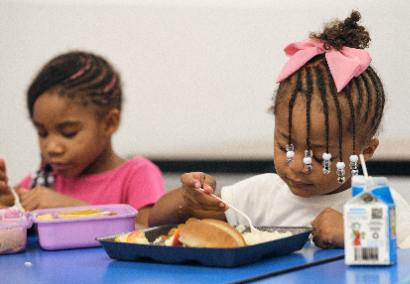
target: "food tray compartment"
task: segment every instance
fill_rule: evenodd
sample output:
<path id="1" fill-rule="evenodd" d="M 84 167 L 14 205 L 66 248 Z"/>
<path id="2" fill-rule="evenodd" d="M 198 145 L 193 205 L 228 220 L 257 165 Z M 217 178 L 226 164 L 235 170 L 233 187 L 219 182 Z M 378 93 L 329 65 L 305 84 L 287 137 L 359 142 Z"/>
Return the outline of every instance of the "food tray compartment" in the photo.
<path id="1" fill-rule="evenodd" d="M 109 234 L 117 234 L 123 232 L 135 230 L 135 217 L 138 211 L 126 204 L 109 204 L 107 205 L 95 205 L 76 207 L 59 208 L 35 210 L 30 212 L 34 223 L 36 223 L 40 246 L 46 250 L 55 250 L 102 246 L 99 242 L 95 240 L 96 237 Z M 108 215 L 93 217 L 62 219 L 58 219 L 59 212 L 75 210 L 82 210 L 85 209 L 97 209 L 117 213 L 117 215 Z M 50 214 L 57 219 L 47 220 L 40 220 L 35 217 L 43 214 Z"/>
<path id="2" fill-rule="evenodd" d="M 113 235 L 95 238 L 100 242 L 110 258 L 114 259 L 130 261 L 151 261 L 176 264 L 183 264 L 194 263 L 206 266 L 219 267 L 235 267 L 256 262 L 266 257 L 275 257 L 289 254 L 302 248 L 308 239 L 309 235 L 315 228 L 309 227 L 257 227 L 259 230 L 272 232 L 275 231 L 283 232 L 290 231 L 293 235 L 285 238 L 250 246 L 235 248 L 216 248 L 212 249 L 208 248 L 171 247 L 155 245 L 147 245 L 127 243 L 115 242 L 114 239 L 122 234 Z M 170 229 L 178 225 L 168 225 L 146 229 L 144 231 L 148 241 L 153 242 L 159 235 L 167 235 Z"/>
<path id="3" fill-rule="evenodd" d="M 0 255 L 5 254 L 9 254 L 21 252 L 25 249 L 27 242 L 27 228 L 31 227 L 32 223 L 28 215 L 29 214 L 24 213 L 17 209 L 11 207 L 4 209 L 0 209 Z"/>

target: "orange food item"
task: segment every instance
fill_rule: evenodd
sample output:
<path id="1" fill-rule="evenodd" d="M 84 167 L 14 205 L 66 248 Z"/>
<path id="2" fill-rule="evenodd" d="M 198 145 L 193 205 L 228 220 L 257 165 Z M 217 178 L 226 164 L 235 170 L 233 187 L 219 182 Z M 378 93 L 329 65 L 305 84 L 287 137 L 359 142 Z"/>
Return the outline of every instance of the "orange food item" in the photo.
<path id="1" fill-rule="evenodd" d="M 144 231 L 136 231 L 129 234 L 122 235 L 118 237 L 116 237 L 114 241 L 117 242 L 133 243 L 138 244 L 149 244 L 149 242 L 146 237 Z"/>
<path id="2" fill-rule="evenodd" d="M 174 236 L 178 229 L 180 229 L 186 225 L 193 222 L 199 221 L 198 219 L 191 217 L 193 218 L 189 218 L 185 223 L 179 224 L 177 228 L 173 228 L 169 231 L 167 235 L 162 235 L 157 238 L 159 238 L 163 241 L 167 240 Z"/>
<path id="3" fill-rule="evenodd" d="M 180 233 L 181 229 L 177 229 L 174 235 L 174 240 L 173 238 L 172 246 L 182 246 L 183 244 L 179 241 Z"/>

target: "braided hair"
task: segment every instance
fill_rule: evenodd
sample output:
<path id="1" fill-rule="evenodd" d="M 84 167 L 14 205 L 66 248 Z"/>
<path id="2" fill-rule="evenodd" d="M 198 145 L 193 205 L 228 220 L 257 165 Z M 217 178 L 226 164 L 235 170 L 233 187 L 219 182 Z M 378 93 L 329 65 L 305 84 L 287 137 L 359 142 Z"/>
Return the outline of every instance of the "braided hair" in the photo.
<path id="1" fill-rule="evenodd" d="M 85 104 L 91 102 L 97 106 L 98 113 L 102 115 L 107 114 L 110 110 L 115 108 L 121 111 L 122 97 L 122 93 L 119 74 L 115 70 L 105 59 L 97 55 L 91 53 L 75 51 L 63 54 L 54 58 L 45 65 L 40 71 L 28 89 L 27 101 L 30 117 L 33 118 L 33 111 L 34 103 L 40 95 L 47 91 L 55 91 L 60 95 L 65 95 L 71 98 L 80 97 Z"/>
<path id="2" fill-rule="evenodd" d="M 307 122 L 307 145 L 310 149 L 309 120 L 310 105 L 313 97 L 317 96 L 321 101 L 323 106 L 324 120 L 326 132 L 326 151 L 328 154 L 329 140 L 329 110 L 335 109 L 339 125 L 338 129 L 339 135 L 339 151 L 340 161 L 342 161 L 343 148 L 342 143 L 344 130 L 353 135 L 353 153 L 356 153 L 356 140 L 359 138 L 361 143 L 367 142 L 377 133 L 383 114 L 385 98 L 382 82 L 372 67 L 370 66 L 361 74 L 349 82 L 339 94 L 338 94 L 324 54 L 314 57 L 301 68 L 286 79 L 281 82 L 274 97 L 274 104 L 271 108 L 272 113 L 276 114 L 277 107 L 287 98 L 287 94 L 292 93 L 289 103 L 289 137 L 291 137 L 292 107 L 297 95 L 304 96 L 306 100 Z M 364 27 L 357 24 L 361 17 L 359 12 L 353 10 L 350 16 L 343 21 L 336 21 L 326 24 L 322 33 L 310 33 L 310 37 L 324 41 L 324 49 L 334 48 L 339 51 L 344 46 L 359 49 L 367 48 L 371 39 Z M 362 129 L 358 138 L 357 128 Z M 348 117 L 347 121 L 341 118 Z"/>
<path id="3" fill-rule="evenodd" d="M 102 57 L 91 53 L 80 51 L 73 51 L 58 56 L 50 60 L 39 72 L 29 87 L 27 94 L 27 102 L 30 118 L 33 118 L 34 103 L 42 94 L 48 91 L 52 91 L 61 96 L 66 96 L 71 99 L 75 99 L 79 98 L 84 105 L 93 104 L 98 118 L 103 118 L 110 110 L 115 109 L 121 111 L 122 99 L 122 95 L 121 84 L 119 75 L 113 67 Z M 52 188 L 52 168 L 43 160 L 39 170 L 34 173 L 30 189 L 38 185 L 43 185 Z"/>

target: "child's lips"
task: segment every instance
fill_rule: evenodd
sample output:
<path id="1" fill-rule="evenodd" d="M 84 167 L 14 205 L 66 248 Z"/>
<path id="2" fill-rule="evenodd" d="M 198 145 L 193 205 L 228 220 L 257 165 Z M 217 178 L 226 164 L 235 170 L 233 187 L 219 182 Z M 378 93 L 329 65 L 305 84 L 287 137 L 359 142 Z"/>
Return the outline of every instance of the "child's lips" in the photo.
<path id="1" fill-rule="evenodd" d="M 299 188 L 306 188 L 312 186 L 312 184 L 302 183 L 304 182 L 298 182 L 288 177 L 288 178 L 293 186 Z"/>
<path id="2" fill-rule="evenodd" d="M 52 168 L 57 171 L 65 171 L 63 170 L 67 169 L 68 165 L 63 163 L 51 163 Z"/>

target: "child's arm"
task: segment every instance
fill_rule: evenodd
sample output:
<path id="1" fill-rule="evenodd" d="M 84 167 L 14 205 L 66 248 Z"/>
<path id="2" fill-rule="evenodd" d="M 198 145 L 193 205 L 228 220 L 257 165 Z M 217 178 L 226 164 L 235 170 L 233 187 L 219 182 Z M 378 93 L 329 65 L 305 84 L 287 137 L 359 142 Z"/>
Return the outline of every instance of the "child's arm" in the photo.
<path id="1" fill-rule="evenodd" d="M 226 220 L 224 212 L 229 208 L 227 206 L 211 196 L 199 190 L 198 188 L 202 188 L 208 193 L 213 193 L 216 187 L 216 180 L 210 176 L 203 173 L 189 173 L 181 176 L 182 186 L 167 193 L 159 199 L 152 209 L 149 216 L 149 227 L 168 224 L 185 222 L 188 218 L 193 217 L 200 219 L 209 218 L 222 220 Z"/>
<path id="2" fill-rule="evenodd" d="M 8 178 L 6 172 L 6 168 L 5 163 L 3 159 L 0 159 L 0 204 L 6 206 L 13 206 L 14 204 L 14 198 L 11 192 L 10 188 L 8 184 Z"/>
<path id="3" fill-rule="evenodd" d="M 153 205 L 149 205 L 138 209 L 138 213 L 135 219 L 135 229 L 137 230 L 144 229 L 149 227 L 148 222 L 149 215 Z"/>
<path id="4" fill-rule="evenodd" d="M 316 246 L 323 248 L 344 248 L 344 225 L 343 214 L 335 210 L 330 208 L 326 208 L 323 212 L 321 212 L 311 224 L 315 229 L 312 233 L 313 237 L 313 241 Z"/>
<path id="5" fill-rule="evenodd" d="M 49 208 L 71 207 L 80 206 L 85 206 L 90 204 L 84 201 L 70 197 L 64 195 L 46 187 L 42 186 L 38 186 L 30 190 L 23 188 L 18 188 L 18 193 L 20 197 L 22 205 L 26 211 Z"/>

